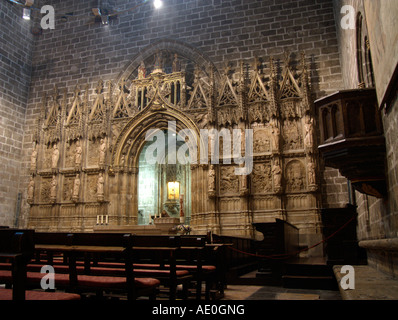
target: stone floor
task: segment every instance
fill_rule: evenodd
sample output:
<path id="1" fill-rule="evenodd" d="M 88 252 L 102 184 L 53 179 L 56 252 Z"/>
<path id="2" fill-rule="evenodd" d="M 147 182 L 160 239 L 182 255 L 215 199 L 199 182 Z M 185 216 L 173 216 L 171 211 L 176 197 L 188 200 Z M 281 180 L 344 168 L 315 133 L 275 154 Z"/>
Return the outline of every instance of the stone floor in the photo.
<path id="1" fill-rule="evenodd" d="M 379 271 L 374 268 L 367 265 L 359 265 L 353 266 L 355 273 L 355 282 L 354 289 L 345 290 L 341 290 L 341 295 L 344 300 L 398 300 L 398 279 L 394 278 Z M 335 266 L 333 268 L 337 281 L 340 282 L 345 274 L 340 273 L 342 266 Z"/>
<path id="2" fill-rule="evenodd" d="M 256 286 L 234 285 L 229 285 L 222 300 L 342 300 L 339 291 L 318 290 L 300 289 L 290 289 L 281 287 L 265 286 Z"/>

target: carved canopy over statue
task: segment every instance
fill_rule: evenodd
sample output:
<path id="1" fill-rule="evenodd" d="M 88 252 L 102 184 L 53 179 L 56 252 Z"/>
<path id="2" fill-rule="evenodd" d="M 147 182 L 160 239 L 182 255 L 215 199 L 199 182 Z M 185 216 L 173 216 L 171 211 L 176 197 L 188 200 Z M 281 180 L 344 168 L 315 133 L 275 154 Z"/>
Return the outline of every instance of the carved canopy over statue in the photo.
<path id="1" fill-rule="evenodd" d="M 28 191 L 30 210 L 29 225 L 42 230 L 94 230 L 98 215 L 109 215 L 109 225 L 137 225 L 138 209 L 137 191 L 138 181 L 138 160 L 148 129 L 166 129 L 168 121 L 176 121 L 177 130 L 190 129 L 200 137 L 200 130 L 225 129 L 229 131 L 251 129 L 254 137 L 253 171 L 242 179 L 234 174 L 235 165 L 222 160 L 218 163 L 191 164 L 192 186 L 191 212 L 184 212 L 190 214 L 192 230 L 202 233 L 209 230 L 253 237 L 252 222 L 276 218 L 292 221 L 299 227 L 304 226 L 312 233 L 318 233 L 318 163 L 314 140 L 315 123 L 306 58 L 302 55 L 298 70 L 292 68 L 289 54 L 284 59 L 279 74 L 274 59 L 241 62 L 238 66 L 227 65 L 220 73 L 212 63 L 198 65 L 188 56 L 167 50 L 158 50 L 136 64 L 136 68 L 128 77 L 119 79 L 118 83 L 101 81 L 86 86 L 82 91 L 76 87 L 71 104 L 66 103 L 67 90 L 60 94 L 58 88 L 44 94 L 30 165 L 32 181 Z M 93 97 L 89 96 L 89 86 L 96 88 Z M 199 143 L 199 154 L 206 149 Z"/>

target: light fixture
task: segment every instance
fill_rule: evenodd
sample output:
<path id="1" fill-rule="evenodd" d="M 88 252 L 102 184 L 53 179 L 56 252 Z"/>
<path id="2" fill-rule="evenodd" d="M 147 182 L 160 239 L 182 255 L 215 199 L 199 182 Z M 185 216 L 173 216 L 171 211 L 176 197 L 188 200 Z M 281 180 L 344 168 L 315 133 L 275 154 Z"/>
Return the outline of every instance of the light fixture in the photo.
<path id="1" fill-rule="evenodd" d="M 155 9 L 160 9 L 163 5 L 163 4 L 162 0 L 154 0 L 154 5 Z"/>
<path id="2" fill-rule="evenodd" d="M 29 8 L 23 8 L 23 19 L 26 20 L 30 20 L 31 18 L 31 9 Z"/>
<path id="3" fill-rule="evenodd" d="M 32 19 L 31 18 L 31 8 L 34 4 L 34 0 L 26 0 L 25 3 L 25 7 L 23 9 L 23 19 L 28 20 Z"/>
<path id="4" fill-rule="evenodd" d="M 109 17 L 106 15 L 102 16 L 101 17 L 102 24 L 107 25 L 109 24 Z"/>
<path id="5" fill-rule="evenodd" d="M 179 182 L 175 181 L 176 182 L 168 182 L 167 185 L 168 196 L 168 200 L 178 200 L 179 198 L 180 185 Z"/>
<path id="6" fill-rule="evenodd" d="M 104 10 L 102 10 L 99 8 L 92 8 L 92 11 L 96 18 L 102 19 L 101 20 L 102 24 L 107 25 L 109 24 L 109 17 Z"/>

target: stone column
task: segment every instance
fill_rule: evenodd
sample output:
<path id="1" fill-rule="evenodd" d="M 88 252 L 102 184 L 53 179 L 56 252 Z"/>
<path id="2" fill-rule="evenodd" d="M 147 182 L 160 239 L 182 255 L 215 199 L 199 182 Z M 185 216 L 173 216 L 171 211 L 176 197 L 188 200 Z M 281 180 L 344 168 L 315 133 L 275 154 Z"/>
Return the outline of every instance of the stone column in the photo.
<path id="1" fill-rule="evenodd" d="M 130 224 L 136 225 L 138 222 L 138 192 L 139 172 L 139 168 L 137 167 L 133 167 L 131 173 L 129 177 L 130 188 L 129 191 L 129 196 L 131 196 L 130 203 L 130 210 L 127 214 L 127 223 Z"/>

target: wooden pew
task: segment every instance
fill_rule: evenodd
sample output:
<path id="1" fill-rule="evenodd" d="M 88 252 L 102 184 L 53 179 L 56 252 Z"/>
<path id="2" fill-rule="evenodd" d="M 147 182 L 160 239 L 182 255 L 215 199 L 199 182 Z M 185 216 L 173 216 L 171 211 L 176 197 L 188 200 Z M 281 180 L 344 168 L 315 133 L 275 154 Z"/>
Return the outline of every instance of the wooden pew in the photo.
<path id="1" fill-rule="evenodd" d="M 211 292 L 214 299 L 217 295 L 220 299 L 223 295 L 226 284 L 226 246 L 229 244 L 217 243 L 213 243 L 212 240 L 211 234 L 205 235 L 185 235 L 181 236 L 183 246 L 204 246 L 203 250 L 200 251 L 202 262 L 201 269 L 193 269 L 193 272 L 198 272 L 197 277 L 206 282 L 205 299 L 209 301 Z"/>
<path id="2" fill-rule="evenodd" d="M 134 255 L 138 257 L 133 264 L 136 274 L 143 274 L 161 278 L 163 283 L 166 282 L 167 276 L 171 277 L 170 270 L 170 266 L 167 259 L 162 255 L 152 253 L 159 247 L 167 251 L 168 245 L 179 249 L 173 250 L 176 263 L 176 278 L 180 277 L 184 278 L 187 272 L 193 277 L 189 282 L 185 282 L 186 285 L 196 283 L 196 298 L 201 299 L 202 282 L 206 282 L 205 299 L 210 299 L 210 290 L 214 296 L 218 293 L 222 295 L 225 282 L 224 268 L 220 265 L 224 262 L 222 255 L 222 244 L 207 244 L 208 236 L 148 236 L 140 235 L 133 238 L 135 240 L 133 248 L 137 248 L 140 251 Z M 121 263 L 99 263 L 92 267 L 90 271 L 94 274 L 100 273 L 104 275 L 114 272 L 121 272 Z M 172 299 L 174 293 L 171 292 Z"/>
<path id="3" fill-rule="evenodd" d="M 147 236 L 133 235 L 132 248 L 134 259 L 134 273 L 144 276 L 153 276 L 160 280 L 162 284 L 169 288 L 169 296 L 170 300 L 175 300 L 177 293 L 177 286 L 182 283 L 183 289 L 183 299 L 188 299 L 188 290 L 192 277 L 188 270 L 182 269 L 177 270 L 176 263 L 176 258 L 181 249 L 180 246 L 180 238 L 177 236 Z"/>
<path id="4" fill-rule="evenodd" d="M 180 283 L 183 285 L 184 298 L 186 298 L 188 285 L 192 277 L 187 270 L 177 269 L 175 261 L 176 253 L 180 250 L 179 237 L 170 236 L 133 236 L 130 248 L 130 261 L 134 274 L 138 277 L 150 277 L 158 279 L 165 286 L 169 287 L 169 295 L 171 300 L 176 299 L 177 287 Z M 111 274 L 120 276 L 124 271 L 123 265 L 120 262 L 99 260 L 98 256 L 93 255 L 91 263 L 86 263 L 86 266 L 89 266 L 88 273 L 94 275 L 109 275 Z"/>
<path id="5" fill-rule="evenodd" d="M 66 259 L 62 262 L 59 260 L 60 257 L 65 258 L 62 251 L 57 251 L 55 247 L 64 246 L 71 246 L 73 239 L 73 233 L 53 232 L 35 232 L 34 239 L 35 244 L 36 260 L 37 263 L 45 262 L 49 265 L 54 265 L 54 255 L 59 259 L 56 261 L 57 264 L 64 263 L 62 264 L 67 264 Z M 50 247 L 53 246 L 53 248 Z"/>
<path id="6" fill-rule="evenodd" d="M 109 233 L 69 233 L 66 238 L 65 235 L 54 234 L 55 239 L 62 239 L 62 237 L 67 240 L 67 244 L 62 244 L 62 241 L 54 245 L 51 240 L 51 235 L 46 234 L 42 239 L 48 237 L 47 244 L 43 244 L 37 245 L 37 250 L 42 253 L 45 252 L 51 256 L 51 252 L 55 252 L 62 253 L 67 264 L 69 276 L 69 290 L 76 292 L 94 292 L 100 297 L 104 291 L 120 292 L 126 293 L 129 300 L 137 298 L 139 296 L 147 295 L 152 299 L 156 299 L 156 290 L 160 282 L 157 279 L 145 277 L 135 277 L 134 270 L 132 266 L 131 238 L 131 234 Z M 95 255 L 96 261 L 104 259 L 107 261 L 111 259 L 118 262 L 119 266 L 124 266 L 119 273 L 115 272 L 110 275 L 92 274 L 90 265 Z"/>
<path id="7" fill-rule="evenodd" d="M 162 284 L 169 287 L 170 299 L 174 300 L 176 298 L 177 286 L 182 283 L 184 289 L 185 297 L 187 292 L 188 284 L 192 277 L 190 273 L 186 270 L 176 269 L 175 262 L 175 254 L 179 249 L 179 237 L 157 236 L 139 236 L 138 238 L 134 237 L 134 244 L 130 246 L 131 263 L 135 263 L 131 269 L 138 278 L 152 278 L 159 279 Z M 79 255 L 75 249 L 74 256 L 75 264 L 73 270 L 72 279 L 82 278 L 81 275 L 94 276 L 111 276 L 122 277 L 126 275 L 126 268 L 124 263 L 117 259 L 113 259 L 109 255 L 109 250 L 89 250 L 88 245 L 94 246 L 102 242 L 106 234 L 102 233 L 93 233 L 81 234 L 77 233 L 61 234 L 53 234 L 56 244 L 52 245 L 51 234 L 46 233 L 38 236 L 40 243 L 36 246 L 39 251 L 42 258 L 45 252 L 48 256 L 47 261 L 53 261 L 52 256 L 54 252 L 61 253 L 64 249 L 64 255 L 71 257 L 71 248 L 62 244 L 66 241 L 72 244 L 72 247 L 80 246 L 80 250 Z M 62 265 L 54 265 L 55 269 L 64 272 L 69 269 L 69 264 Z M 108 236 L 117 237 L 121 234 L 108 234 Z M 113 252 L 113 257 L 118 253 L 120 258 L 120 252 Z M 109 239 L 106 243 L 111 244 L 113 240 Z M 73 237 L 73 240 L 67 238 L 69 237 Z M 69 260 L 64 258 L 65 261 Z"/>
<path id="8" fill-rule="evenodd" d="M 170 288 L 169 293 L 172 300 L 176 298 L 177 286 L 182 283 L 184 298 L 187 298 L 189 285 L 196 282 L 196 298 L 201 299 L 202 282 L 206 283 L 205 299 L 210 299 L 210 290 L 223 293 L 225 275 L 223 271 L 222 244 L 208 244 L 209 236 L 141 236 L 133 235 L 131 251 L 133 267 L 132 269 L 136 277 L 143 277 L 159 279 L 163 285 Z M 67 257 L 70 253 L 71 247 L 80 246 L 80 252 L 74 251 L 75 262 L 73 276 L 75 280 L 78 275 L 126 277 L 126 269 L 122 254 L 114 252 L 110 257 L 108 250 L 98 249 L 88 250 L 88 246 L 92 248 L 98 246 L 107 235 L 108 239 L 107 243 L 108 247 L 112 247 L 112 243 L 116 245 L 110 237 L 116 239 L 121 235 L 98 233 L 39 233 L 36 237 L 38 242 L 36 246 L 42 260 L 36 267 L 29 265 L 31 271 L 37 271 L 42 265 L 44 256 L 46 262 L 53 263 L 57 276 L 61 277 L 63 273 L 69 273 L 69 265 Z M 63 258 L 52 259 L 56 253 Z M 62 249 L 66 250 L 62 256 Z"/>
<path id="9" fill-rule="evenodd" d="M 0 300 L 79 300 L 81 296 L 61 292 L 53 293 L 49 293 L 38 291 L 27 291 L 26 288 L 28 283 L 26 266 L 33 256 L 34 252 L 34 230 L 5 229 L 0 229 L 0 257 L 5 260 L 3 266 L 9 262 L 9 270 L 3 268 L 0 272 L 0 281 L 12 287 L 12 289 L 0 289 Z M 41 278 L 45 275 L 41 274 Z"/>
<path id="10" fill-rule="evenodd" d="M 12 300 L 25 300 L 26 272 L 26 265 L 32 257 L 34 248 L 33 241 L 33 230 L 18 230 L 5 228 L 0 230 L 0 256 L 6 263 L 10 263 L 11 272 L 12 294 Z"/>
<path id="11" fill-rule="evenodd" d="M 215 274 L 216 267 L 212 265 L 206 264 L 207 260 L 206 253 L 206 237 L 198 236 L 180 236 L 181 249 L 177 256 L 177 269 L 186 269 L 193 275 L 193 279 L 196 283 L 196 299 L 201 300 L 202 284 L 203 280 L 206 284 L 206 300 L 210 299 L 209 298 L 209 285 L 213 275 Z"/>

